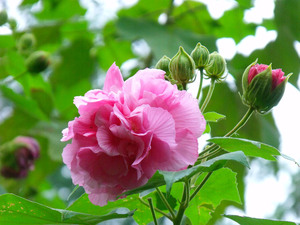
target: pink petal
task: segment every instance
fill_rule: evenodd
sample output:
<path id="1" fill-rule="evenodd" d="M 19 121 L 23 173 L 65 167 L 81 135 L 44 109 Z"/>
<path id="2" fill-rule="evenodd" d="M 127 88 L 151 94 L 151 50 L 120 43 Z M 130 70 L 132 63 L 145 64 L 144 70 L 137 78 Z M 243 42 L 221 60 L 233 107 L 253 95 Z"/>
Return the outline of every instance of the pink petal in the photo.
<path id="1" fill-rule="evenodd" d="M 122 89 L 124 83 L 122 75 L 119 69 L 119 66 L 118 68 L 114 62 L 107 72 L 106 76 L 103 90 L 109 93 L 110 92 L 114 92 L 116 93 Z"/>
<path id="2" fill-rule="evenodd" d="M 167 142 L 171 145 L 175 144 L 175 134 L 176 136 L 175 125 L 174 120 L 171 114 L 167 111 L 161 108 L 147 107 L 144 111 L 144 125 L 145 129 L 153 133 L 154 136 L 159 139 L 165 142 Z"/>
<path id="3" fill-rule="evenodd" d="M 196 137 L 200 137 L 205 129 L 206 125 L 206 122 L 198 107 L 198 104 L 196 103 L 196 99 L 194 98 L 188 93 L 184 91 L 180 91 L 178 95 L 177 99 L 179 103 L 174 108 L 170 110 L 170 112 L 173 116 L 175 122 L 176 128 L 176 130 L 187 129 L 191 131 Z"/>
<path id="4" fill-rule="evenodd" d="M 175 170 L 184 169 L 189 165 L 193 165 L 196 161 L 198 157 L 198 142 L 196 138 L 189 130 L 184 129 L 177 132 L 177 134 L 176 141 L 178 145 L 177 146 L 174 150 L 172 156 L 174 160 L 174 165 L 176 165 L 177 169 Z"/>
<path id="5" fill-rule="evenodd" d="M 89 199 L 92 203 L 96 205 L 103 206 L 107 204 L 109 200 L 110 201 L 115 201 L 118 195 L 122 194 L 124 191 L 124 189 L 123 188 L 119 186 L 111 187 L 105 187 L 105 186 L 98 189 L 90 191 L 92 192 L 87 192 L 89 195 Z"/>

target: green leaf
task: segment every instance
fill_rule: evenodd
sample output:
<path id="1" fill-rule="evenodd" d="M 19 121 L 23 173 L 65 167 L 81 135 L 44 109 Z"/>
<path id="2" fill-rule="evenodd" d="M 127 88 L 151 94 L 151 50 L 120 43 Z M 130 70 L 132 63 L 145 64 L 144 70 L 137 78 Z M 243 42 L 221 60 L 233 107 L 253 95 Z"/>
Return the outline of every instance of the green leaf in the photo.
<path id="1" fill-rule="evenodd" d="M 204 113 L 203 115 L 206 121 L 209 122 L 217 122 L 221 120 L 226 118 L 226 116 L 215 112 L 206 112 L 208 113 Z"/>
<path id="2" fill-rule="evenodd" d="M 129 195 L 142 192 L 142 191 L 161 186 L 166 184 L 167 192 L 168 193 L 170 192 L 172 187 L 173 183 L 178 182 L 184 181 L 190 178 L 196 174 L 200 172 L 208 172 L 212 171 L 217 170 L 223 167 L 228 160 L 236 161 L 244 166 L 249 167 L 247 159 L 243 152 L 238 152 L 228 153 L 214 158 L 205 162 L 185 170 L 175 172 L 163 171 L 157 171 L 149 180 L 144 186 L 128 191 L 123 194 Z"/>
<path id="3" fill-rule="evenodd" d="M 19 94 L 15 93 L 12 89 L 8 88 L 5 86 L 0 85 L 0 89 L 4 97 L 5 97 L 11 100 L 16 106 L 17 107 L 26 113 L 35 118 L 41 120 L 48 120 L 48 118 L 39 107 L 37 103 L 34 101 Z"/>
<path id="4" fill-rule="evenodd" d="M 216 144 L 227 151 L 232 152 L 239 151 L 243 151 L 247 156 L 260 157 L 269 160 L 273 161 L 277 159 L 273 156 L 280 156 L 280 152 L 274 147 L 263 143 L 239 138 L 221 137 L 217 137 L 215 138 L 209 139 L 208 142 L 211 142 Z"/>
<path id="5" fill-rule="evenodd" d="M 16 45 L 14 37 L 11 35 L 0 35 L 0 47 L 1 49 L 6 48 L 11 48 L 15 47 L 15 43 Z"/>
<path id="6" fill-rule="evenodd" d="M 191 52 L 199 41 L 203 44 L 210 49 L 216 49 L 215 43 L 216 39 L 212 36 L 201 35 L 185 30 L 176 28 L 172 29 L 168 27 L 160 25 L 154 22 L 139 18 L 140 19 L 135 19 L 123 17 L 117 21 L 117 32 L 120 36 L 122 38 L 133 41 L 139 39 L 144 39 L 148 43 L 152 50 L 154 55 L 157 59 L 161 58 L 164 54 L 172 58 L 178 50 L 178 46 L 183 46 L 187 52 Z"/>
<path id="7" fill-rule="evenodd" d="M 240 204 L 241 202 L 239 193 L 237 187 L 236 173 L 227 168 L 223 168 L 219 170 L 214 172 L 213 172 L 209 179 L 204 185 L 201 190 L 196 196 L 189 204 L 187 211 L 186 209 L 186 214 L 191 220 L 193 224 L 202 225 L 206 225 L 211 218 L 211 214 L 222 201 L 230 201 L 235 202 Z M 195 183 L 199 185 L 202 180 L 204 175 L 199 178 L 197 183 Z"/>
<path id="8" fill-rule="evenodd" d="M 60 54 L 61 60 L 54 65 L 53 73 L 51 75 L 50 80 L 53 86 L 59 85 L 63 85 L 65 87 L 69 87 L 78 84 L 78 82 L 84 79 L 88 79 L 92 76 L 94 71 L 95 61 L 90 55 L 90 50 L 92 46 L 91 41 L 86 39 L 81 38 L 75 40 L 69 45 L 61 49 Z"/>
<path id="9" fill-rule="evenodd" d="M 43 10 L 38 12 L 35 14 L 37 18 L 43 20 L 64 19 L 68 19 L 72 17 L 77 16 L 84 15 L 86 11 L 86 10 L 81 7 L 78 0 L 61 1 L 45 0 L 43 2 Z"/>
<path id="10" fill-rule="evenodd" d="M 102 214 L 107 214 L 117 209 L 122 208 L 126 208 L 130 210 L 136 210 L 133 217 L 134 217 L 135 221 L 140 225 L 145 225 L 152 220 L 152 216 L 149 208 L 142 204 L 139 200 L 139 199 L 138 195 L 127 196 L 127 197 L 123 199 L 119 199 L 113 202 L 108 202 L 108 204 L 104 206 L 101 207 L 96 205 L 93 205 L 90 201 L 87 194 L 84 194 L 79 198 L 71 205 L 66 209 L 68 210 L 95 215 L 99 215 L 99 211 Z"/>
<path id="11" fill-rule="evenodd" d="M 23 224 L 87 224 L 85 225 L 96 224 L 108 220 L 118 218 L 125 218 L 132 215 L 132 212 L 125 213 L 123 214 L 113 213 L 106 215 L 93 215 L 64 210 L 51 208 L 28 200 L 20 197 L 13 194 L 5 194 L 0 196 L 0 204 L 1 208 L 0 213 L 0 222 L 4 224 L 18 225 Z"/>
<path id="12" fill-rule="evenodd" d="M 255 225 L 297 225 L 297 224 L 293 222 L 283 221 L 279 221 L 263 219 L 259 219 L 255 218 L 247 217 L 232 215 L 223 215 L 226 217 L 240 224 L 241 225 L 250 225 L 248 224 Z"/>

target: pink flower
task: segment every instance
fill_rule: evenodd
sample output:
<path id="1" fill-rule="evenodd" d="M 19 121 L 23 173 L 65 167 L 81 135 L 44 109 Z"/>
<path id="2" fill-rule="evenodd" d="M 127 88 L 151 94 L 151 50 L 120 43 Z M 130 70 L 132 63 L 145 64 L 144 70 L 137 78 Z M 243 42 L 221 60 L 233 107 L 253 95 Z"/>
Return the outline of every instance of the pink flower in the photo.
<path id="1" fill-rule="evenodd" d="M 272 70 L 272 90 L 273 90 L 282 82 L 287 78 L 285 77 L 284 76 L 284 72 L 280 69 L 274 69 L 276 70 Z M 255 64 L 250 68 L 248 78 L 248 84 L 250 84 L 253 78 L 258 74 L 264 71 L 268 68 L 268 65 L 262 64 Z"/>
<path id="2" fill-rule="evenodd" d="M 197 139 L 204 131 L 206 123 L 200 111 L 196 100 L 187 91 L 179 91 L 176 85 L 173 85 L 164 79 L 164 71 L 153 69 L 140 70 L 136 75 L 124 82 L 118 67 L 114 63 L 108 70 L 103 90 L 91 90 L 82 97 L 75 97 L 74 102 L 78 109 L 80 116 L 69 122 L 68 128 L 63 131 L 62 142 L 72 139 L 72 143 L 65 147 L 63 153 L 63 161 L 71 171 L 73 183 L 83 186 L 93 204 L 103 206 L 127 190 L 132 189 L 145 184 L 157 170 L 176 171 L 184 169 L 189 165 L 193 165 L 198 158 L 198 146 Z"/>

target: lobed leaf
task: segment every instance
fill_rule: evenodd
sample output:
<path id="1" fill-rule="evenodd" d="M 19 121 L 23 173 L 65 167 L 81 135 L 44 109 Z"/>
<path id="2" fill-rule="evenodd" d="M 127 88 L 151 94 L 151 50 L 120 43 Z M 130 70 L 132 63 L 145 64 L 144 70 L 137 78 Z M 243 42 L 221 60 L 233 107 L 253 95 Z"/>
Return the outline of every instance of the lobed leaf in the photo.
<path id="1" fill-rule="evenodd" d="M 41 204 L 34 202 L 28 200 L 13 194 L 4 194 L 0 196 L 0 223 L 3 224 L 17 225 L 24 224 L 84 224 L 88 225 L 95 224 L 108 220 L 118 218 L 125 218 L 132 215 L 134 212 L 130 212 L 121 214 L 116 213 L 112 213 L 105 215 L 94 215 L 65 210 L 51 208 Z"/>
<path id="2" fill-rule="evenodd" d="M 175 172 L 163 171 L 158 171 L 154 174 L 144 186 L 128 191 L 123 194 L 128 195 L 139 193 L 145 190 L 161 186 L 166 184 L 167 192 L 168 193 L 170 192 L 172 187 L 173 183 L 184 181 L 190 178 L 196 174 L 200 172 L 209 172 L 217 170 L 223 167 L 229 159 L 230 160 L 235 161 L 249 168 L 249 165 L 246 157 L 243 152 L 239 151 L 237 152 L 229 153 L 216 157 L 205 162 L 185 170 Z"/>
<path id="3" fill-rule="evenodd" d="M 272 220 L 262 219 L 247 217 L 240 216 L 234 215 L 223 215 L 226 217 L 240 224 L 241 225 L 250 225 L 248 224 L 255 225 L 297 225 L 297 224 L 293 222 L 283 221 L 278 221 Z"/>
<path id="4" fill-rule="evenodd" d="M 248 156 L 259 157 L 269 160 L 273 161 L 276 160 L 275 156 L 280 156 L 280 152 L 274 147 L 263 143 L 245 139 L 228 137 L 217 137 L 215 138 L 209 139 L 208 142 L 214 143 L 218 145 L 222 148 L 229 152 L 233 152 L 240 151 L 244 152 L 244 154 Z"/>

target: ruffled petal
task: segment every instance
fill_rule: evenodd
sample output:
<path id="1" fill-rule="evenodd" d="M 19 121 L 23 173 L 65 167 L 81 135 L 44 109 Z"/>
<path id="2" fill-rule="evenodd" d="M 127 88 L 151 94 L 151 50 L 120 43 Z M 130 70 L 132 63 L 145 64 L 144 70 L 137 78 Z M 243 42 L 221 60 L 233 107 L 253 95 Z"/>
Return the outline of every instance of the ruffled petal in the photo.
<path id="1" fill-rule="evenodd" d="M 104 84 L 104 86 L 103 90 L 107 92 L 114 92 L 116 93 L 122 89 L 124 82 L 122 75 L 119 69 L 119 66 L 118 68 L 114 62 L 107 72 Z"/>

